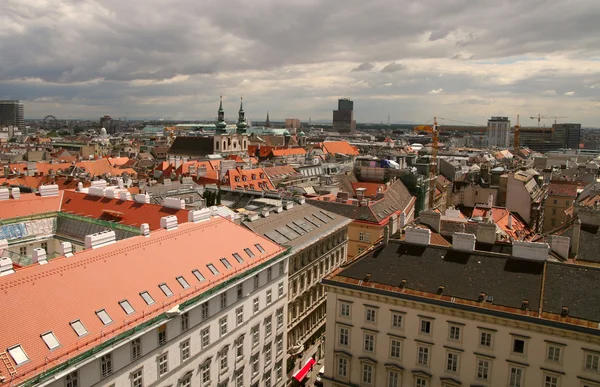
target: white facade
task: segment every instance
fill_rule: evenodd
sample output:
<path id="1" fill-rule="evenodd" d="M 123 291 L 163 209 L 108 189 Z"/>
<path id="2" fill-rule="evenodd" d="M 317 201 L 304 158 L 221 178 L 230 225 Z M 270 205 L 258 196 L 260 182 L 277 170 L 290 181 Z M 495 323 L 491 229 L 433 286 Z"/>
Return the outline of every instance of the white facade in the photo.
<path id="1" fill-rule="evenodd" d="M 213 136 L 213 149 L 215 154 L 228 154 L 232 153 L 243 154 L 247 153 L 248 147 L 248 135 L 244 133 L 245 134 L 234 133 L 226 134 L 220 134 L 218 133 Z"/>
<path id="2" fill-rule="evenodd" d="M 510 136 L 511 124 L 507 117 L 492 117 L 489 121 L 488 119 L 487 130 L 488 147 L 509 148 L 510 146 Z"/>
<path id="3" fill-rule="evenodd" d="M 223 288 L 199 300 L 191 306 L 174 313 L 174 317 L 152 323 L 112 346 L 102 350 L 73 368 L 69 368 L 55 381 L 43 384 L 53 387 L 78 387 L 99 386 L 124 387 L 161 386 L 185 387 L 208 386 L 263 387 L 284 385 L 287 379 L 285 373 L 287 342 L 285 331 L 287 323 L 287 257 L 282 257 L 253 273 L 249 270 Z M 76 385 L 70 380 L 77 379 Z"/>

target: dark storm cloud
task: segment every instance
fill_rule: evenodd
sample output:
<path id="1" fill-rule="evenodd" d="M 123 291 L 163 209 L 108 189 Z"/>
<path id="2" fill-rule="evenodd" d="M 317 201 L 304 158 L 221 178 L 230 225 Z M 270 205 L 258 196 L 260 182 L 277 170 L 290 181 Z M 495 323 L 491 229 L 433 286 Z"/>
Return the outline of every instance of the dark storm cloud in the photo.
<path id="1" fill-rule="evenodd" d="M 399 63 L 394 62 L 385 66 L 381 71 L 383 73 L 390 73 L 406 69 L 406 65 Z"/>
<path id="2" fill-rule="evenodd" d="M 350 71 L 353 72 L 368 71 L 372 70 L 375 66 L 374 64 L 369 62 L 365 62 L 354 68 Z"/>

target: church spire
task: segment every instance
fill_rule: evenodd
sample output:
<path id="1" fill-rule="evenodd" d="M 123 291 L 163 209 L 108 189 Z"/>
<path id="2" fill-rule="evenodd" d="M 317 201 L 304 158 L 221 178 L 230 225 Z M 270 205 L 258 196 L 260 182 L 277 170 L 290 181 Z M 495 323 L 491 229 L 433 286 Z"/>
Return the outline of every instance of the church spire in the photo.
<path id="1" fill-rule="evenodd" d="M 246 132 L 247 124 L 245 118 L 245 113 L 243 109 L 243 97 L 241 97 L 240 108 L 238 114 L 238 120 L 237 125 L 236 123 L 238 133 L 244 133 Z"/>
<path id="2" fill-rule="evenodd" d="M 227 125 L 224 119 L 224 110 L 222 104 L 222 94 L 220 97 L 220 102 L 218 112 L 217 122 L 215 123 L 216 131 L 221 133 L 225 132 L 226 127 Z"/>
<path id="3" fill-rule="evenodd" d="M 269 113 L 267 110 L 267 114 L 265 124 L 265 128 L 270 128 L 271 126 L 270 120 L 269 117 Z"/>

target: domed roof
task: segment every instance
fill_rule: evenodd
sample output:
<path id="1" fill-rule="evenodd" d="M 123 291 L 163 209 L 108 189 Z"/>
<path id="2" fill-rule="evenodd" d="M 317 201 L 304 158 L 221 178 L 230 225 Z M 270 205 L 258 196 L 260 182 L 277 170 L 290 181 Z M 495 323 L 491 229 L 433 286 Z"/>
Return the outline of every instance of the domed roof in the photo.
<path id="1" fill-rule="evenodd" d="M 299 137 L 304 137 L 307 135 L 302 131 L 301 130 L 298 134 Z"/>
<path id="2" fill-rule="evenodd" d="M 284 136 L 291 136 L 291 132 L 290 134 L 289 130 L 286 129 L 283 133 Z"/>

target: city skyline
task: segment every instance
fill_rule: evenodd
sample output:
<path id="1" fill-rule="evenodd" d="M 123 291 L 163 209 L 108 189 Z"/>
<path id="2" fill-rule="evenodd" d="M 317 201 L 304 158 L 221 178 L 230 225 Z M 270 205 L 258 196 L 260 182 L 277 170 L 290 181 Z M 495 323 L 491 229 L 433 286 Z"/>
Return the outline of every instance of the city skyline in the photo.
<path id="1" fill-rule="evenodd" d="M 580 0 L 570 4 L 554 1 L 457 2 L 450 4 L 428 1 L 418 3 L 383 1 L 369 3 L 345 2 L 344 6 L 317 0 L 280 4 L 269 1 L 232 3 L 226 7 L 211 3 L 202 4 L 181 0 L 175 5 L 152 0 L 143 3 L 106 1 L 101 4 L 89 1 L 73 4 L 65 0 L 51 0 L 43 3 L 8 0 L 2 3 L 3 24 L 0 39 L 4 54 L 0 60 L 0 99 L 21 99 L 25 104 L 25 118 L 41 118 L 49 114 L 59 117 L 99 118 L 105 114 L 138 118 L 159 117 L 184 120 L 209 119 L 216 115 L 219 94 L 225 95 L 226 116 L 234 121 L 238 96 L 243 95 L 246 112 L 256 121 L 264 120 L 267 110 L 275 120 L 294 116 L 304 120 L 329 120 L 339 97 L 354 99 L 356 122 L 400 121 L 427 122 L 435 115 L 468 122 L 483 123 L 491 116 L 507 116 L 514 123 L 519 112 L 522 125 L 537 125 L 528 118 L 538 114 L 569 117 L 560 122 L 579 122 L 585 126 L 600 126 L 600 46 L 593 28 L 600 6 L 597 2 Z"/>

